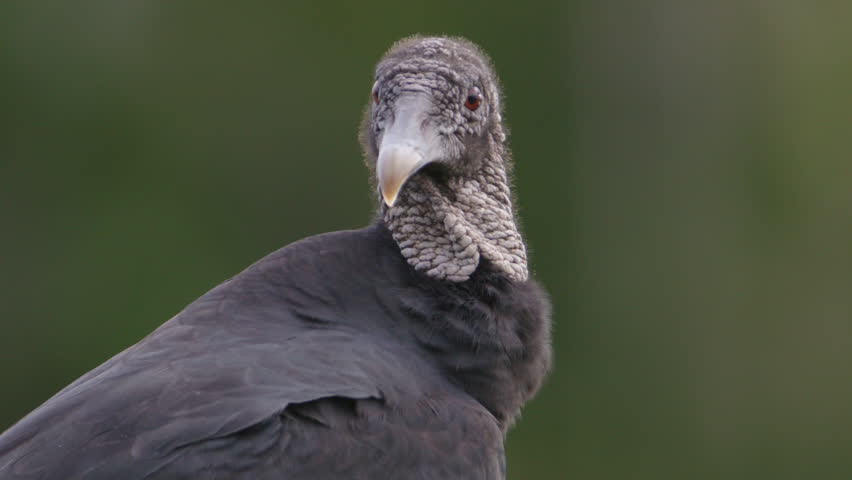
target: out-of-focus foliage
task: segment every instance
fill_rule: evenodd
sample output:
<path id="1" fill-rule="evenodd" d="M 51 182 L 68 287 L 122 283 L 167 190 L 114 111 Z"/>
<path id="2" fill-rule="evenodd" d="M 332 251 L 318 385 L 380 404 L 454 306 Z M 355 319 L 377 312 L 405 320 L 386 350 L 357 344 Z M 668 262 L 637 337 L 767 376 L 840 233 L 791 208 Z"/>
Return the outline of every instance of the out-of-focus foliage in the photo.
<path id="1" fill-rule="evenodd" d="M 508 438 L 510 478 L 743 478 L 852 478 L 852 53 L 851 4 L 844 2 L 571 1 L 556 3 L 439 0 L 431 2 L 228 4 L 173 2 L 2 2 L 0 10 L 0 429 L 5 428 L 73 379 L 144 336 L 197 296 L 271 250 L 308 235 L 366 224 L 375 205 L 355 136 L 361 110 L 369 98 L 372 65 L 394 40 L 415 32 L 466 35 L 491 53 L 503 81 L 516 163 L 516 189 L 537 275 L 554 296 L 556 368 L 548 384 Z"/>

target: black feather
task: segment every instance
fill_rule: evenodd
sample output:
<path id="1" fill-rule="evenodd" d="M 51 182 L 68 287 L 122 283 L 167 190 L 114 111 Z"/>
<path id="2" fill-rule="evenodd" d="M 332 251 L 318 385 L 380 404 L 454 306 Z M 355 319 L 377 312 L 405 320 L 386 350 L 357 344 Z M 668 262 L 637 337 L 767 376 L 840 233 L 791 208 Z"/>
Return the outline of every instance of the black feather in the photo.
<path id="1" fill-rule="evenodd" d="M 201 297 L 144 339 L 71 384 L 0 436 L 0 477 L 4 479 L 370 479 L 374 478 L 491 479 L 504 477 L 503 434 L 522 405 L 539 385 L 549 363 L 548 302 L 535 282 L 511 283 L 482 264 L 470 281 L 459 284 L 437 281 L 416 272 L 408 265 L 382 222 L 367 228 L 312 237 L 276 251 Z"/>

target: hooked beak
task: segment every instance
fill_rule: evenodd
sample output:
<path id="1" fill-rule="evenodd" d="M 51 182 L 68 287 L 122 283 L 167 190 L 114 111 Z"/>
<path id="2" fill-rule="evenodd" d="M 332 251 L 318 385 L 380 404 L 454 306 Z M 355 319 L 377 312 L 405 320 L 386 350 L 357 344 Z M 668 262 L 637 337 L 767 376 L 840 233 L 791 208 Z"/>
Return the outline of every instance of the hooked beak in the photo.
<path id="1" fill-rule="evenodd" d="M 396 201 L 401 190 L 407 180 L 424 166 L 438 158 L 440 139 L 434 128 L 426 120 L 430 100 L 424 95 L 400 97 L 396 103 L 395 119 L 383 135 L 379 150 L 377 165 L 377 174 L 380 191 L 386 205 L 391 208 Z"/>

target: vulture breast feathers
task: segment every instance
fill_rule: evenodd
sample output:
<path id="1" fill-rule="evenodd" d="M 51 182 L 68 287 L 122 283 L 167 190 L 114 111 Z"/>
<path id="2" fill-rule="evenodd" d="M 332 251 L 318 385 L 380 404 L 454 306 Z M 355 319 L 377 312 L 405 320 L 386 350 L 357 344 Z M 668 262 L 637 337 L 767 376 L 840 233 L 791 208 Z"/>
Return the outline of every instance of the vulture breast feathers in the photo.
<path id="1" fill-rule="evenodd" d="M 367 163 L 376 178 L 378 211 L 374 222 L 365 229 L 313 236 L 276 251 L 196 300 L 148 336 L 69 385 L 0 436 L 0 479 L 436 479 L 504 479 L 503 437 L 524 404 L 538 390 L 550 364 L 549 303 L 542 288 L 528 275 L 525 245 L 515 220 L 498 85 L 488 58 L 474 44 L 460 38 L 412 37 L 395 44 L 379 63 L 361 134 Z"/>

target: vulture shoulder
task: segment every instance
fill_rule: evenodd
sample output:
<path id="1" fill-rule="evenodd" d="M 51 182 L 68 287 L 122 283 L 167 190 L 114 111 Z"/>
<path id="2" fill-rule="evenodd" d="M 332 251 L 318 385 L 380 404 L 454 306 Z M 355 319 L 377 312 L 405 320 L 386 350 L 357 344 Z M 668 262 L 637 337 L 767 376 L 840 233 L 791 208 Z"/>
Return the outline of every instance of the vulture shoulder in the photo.
<path id="1" fill-rule="evenodd" d="M 400 275 L 411 275 L 389 237 L 376 227 L 311 237 L 274 252 L 197 300 L 145 338 L 71 384 L 0 436 L 0 479 L 306 478 L 339 478 L 348 471 L 356 472 L 346 478 L 379 478 L 397 463 L 420 466 L 436 478 L 495 478 L 502 475 L 502 433 L 496 419 L 479 403 L 446 380 L 413 350 L 400 326 L 393 296 Z"/>

